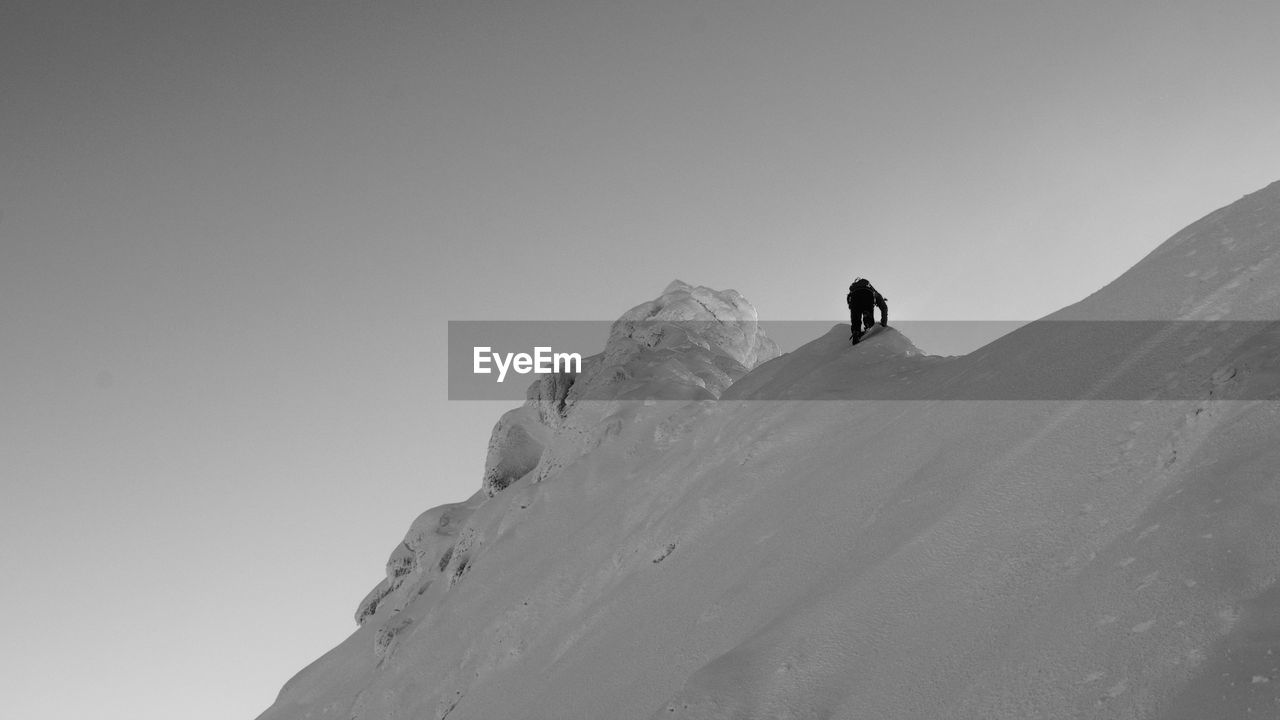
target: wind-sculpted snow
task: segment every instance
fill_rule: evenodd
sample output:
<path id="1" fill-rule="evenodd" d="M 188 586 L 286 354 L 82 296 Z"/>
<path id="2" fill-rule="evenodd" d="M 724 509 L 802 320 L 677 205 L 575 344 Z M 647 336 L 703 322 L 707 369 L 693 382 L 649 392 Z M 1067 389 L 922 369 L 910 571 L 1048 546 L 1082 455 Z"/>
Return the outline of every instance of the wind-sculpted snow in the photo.
<path id="1" fill-rule="evenodd" d="M 403 541 L 393 552 L 386 565 L 387 577 L 366 596 L 357 609 L 356 622 L 362 624 L 380 610 L 396 612 L 402 609 L 415 597 L 425 592 L 430 585 L 451 568 L 465 567 L 465 552 L 457 552 L 457 536 L 482 496 L 478 494 L 465 502 L 439 506 L 422 513 L 411 526 Z"/>
<path id="2" fill-rule="evenodd" d="M 777 355 L 778 347 L 756 327 L 757 315 L 755 308 L 734 290 L 716 291 L 700 286 L 694 287 L 676 279 L 667 287 L 659 298 L 639 305 L 623 314 L 615 323 L 610 340 L 612 344 L 623 338 L 630 338 L 641 345 L 652 347 L 664 342 L 673 347 L 694 345 L 710 352 L 727 355 L 743 367 L 750 368 Z M 676 328 L 698 327 L 697 332 L 673 343 L 662 336 Z M 708 327 L 705 321 L 714 321 Z"/>
<path id="3" fill-rule="evenodd" d="M 963 358 L 928 357 L 896 329 L 878 330 L 850 348 L 847 325 L 760 366 L 729 386 L 684 402 L 575 401 L 574 382 L 535 388 L 515 421 L 546 429 L 511 441 L 504 486 L 420 518 L 388 564 L 388 579 L 353 636 L 291 680 L 264 718 L 471 720 L 833 718 L 839 719 L 1232 718 L 1280 716 L 1280 406 L 1276 348 L 1264 322 L 1219 349 L 1209 328 L 1177 324 L 1121 344 L 1105 330 L 1069 329 L 1124 300 L 1137 320 L 1274 319 L 1267 281 L 1280 201 L 1273 187 L 1190 227 L 1107 288 L 1048 322 L 1033 324 Z M 727 354 L 692 340 L 663 348 L 624 330 L 609 340 L 622 364 L 597 358 L 592 381 L 633 388 L 636 366 L 668 350 L 697 359 Z M 1160 383 L 1199 388 L 1176 399 L 1103 399 L 1145 377 L 1132 368 L 1155 363 Z M 1084 383 L 1082 394 L 1011 402 L 991 395 L 1035 382 Z M 1086 358 L 1077 376 L 1055 379 L 1049 367 L 1071 352 Z M 1238 250 L 1227 249 L 1215 228 L 1228 228 Z"/>
<path id="4" fill-rule="evenodd" d="M 483 495 L 493 496 L 525 477 L 542 480 L 599 445 L 645 410 L 626 400 L 629 396 L 714 399 L 758 362 L 777 356 L 777 347 L 757 325 L 756 311 L 738 292 L 695 287 L 676 280 L 658 298 L 632 308 L 613 324 L 603 352 L 586 360 L 582 373 L 544 375 L 529 386 L 527 403 L 504 414 L 492 431 L 482 483 Z M 448 585 L 468 570 L 471 550 L 482 548 L 487 535 L 464 522 L 479 502 L 479 496 L 466 502 L 433 509 L 421 515 L 387 562 L 387 576 L 361 603 L 355 615 L 361 625 L 380 610 L 400 610 L 442 573 L 450 573 Z M 435 568 L 436 557 L 445 557 Z"/>
<path id="5" fill-rule="evenodd" d="M 756 309 L 734 290 L 716 291 L 675 281 L 656 299 L 634 307 L 613 323 L 602 353 L 585 359 L 581 373 L 575 376 L 561 374 L 546 376 L 531 384 L 525 406 L 509 412 L 497 424 L 490 442 L 483 485 L 490 496 L 525 476 L 544 479 L 602 442 L 632 410 L 625 406 L 625 400 L 655 398 L 693 400 L 714 399 L 757 364 L 779 355 L 777 345 L 758 327 Z"/>

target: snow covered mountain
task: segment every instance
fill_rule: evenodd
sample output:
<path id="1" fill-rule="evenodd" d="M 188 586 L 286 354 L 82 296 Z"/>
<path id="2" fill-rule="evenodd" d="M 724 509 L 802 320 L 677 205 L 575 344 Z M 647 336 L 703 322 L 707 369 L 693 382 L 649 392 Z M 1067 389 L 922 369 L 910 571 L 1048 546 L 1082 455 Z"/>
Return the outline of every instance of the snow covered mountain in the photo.
<path id="1" fill-rule="evenodd" d="M 755 310 L 737 294 L 673 283 L 660 298 L 626 313 L 579 377 L 544 379 L 495 428 L 482 488 L 467 501 L 426 511 L 391 555 L 385 579 L 358 608 L 356 632 L 291 680 L 261 720 L 308 718 L 372 719 L 883 718 L 1221 718 L 1280 717 L 1280 339 L 1280 210 L 1280 182 L 1191 224 L 1097 294 L 961 358 L 928 357 L 892 328 L 850 348 L 844 326 L 782 357 L 755 325 Z"/>

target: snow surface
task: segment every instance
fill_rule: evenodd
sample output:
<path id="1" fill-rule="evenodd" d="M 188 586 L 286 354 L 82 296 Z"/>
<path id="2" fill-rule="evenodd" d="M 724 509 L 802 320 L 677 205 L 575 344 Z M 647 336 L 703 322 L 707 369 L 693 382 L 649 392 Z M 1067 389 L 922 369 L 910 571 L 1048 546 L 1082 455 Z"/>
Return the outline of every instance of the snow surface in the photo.
<path id="1" fill-rule="evenodd" d="M 545 381 L 495 428 L 485 486 L 469 501 L 430 510 L 417 520 L 388 563 L 388 577 L 361 606 L 357 631 L 290 681 L 261 720 L 305 718 L 596 719 L 659 718 L 1223 718 L 1280 716 L 1280 409 L 1276 354 L 1263 324 L 1257 341 L 1217 349 L 1212 333 L 1158 331 L 1115 358 L 1111 339 L 1083 332 L 1062 345 L 1037 322 L 960 359 L 927 356 L 890 328 L 850 348 L 845 325 L 777 359 L 760 336 L 701 335 L 702 321 L 668 351 L 641 342 L 618 354 L 629 331 L 621 320 L 591 381 L 615 383 L 618 399 L 568 401 L 579 378 Z M 1280 320 L 1280 182 L 1194 223 L 1104 289 L 1046 320 Z M 648 318 L 677 303 L 671 324 L 698 319 L 689 298 L 712 295 L 755 319 L 745 301 L 680 284 L 633 312 Z M 1151 379 L 1131 370 L 1154 362 L 1164 383 L 1203 390 L 1180 400 L 1108 400 L 1110 389 Z M 636 379 L 697 389 L 686 402 L 625 400 Z M 989 399 L 1005 384 L 1021 392 L 1056 380 L 1037 401 Z M 1053 363 L 1079 374 L 1043 372 Z"/>

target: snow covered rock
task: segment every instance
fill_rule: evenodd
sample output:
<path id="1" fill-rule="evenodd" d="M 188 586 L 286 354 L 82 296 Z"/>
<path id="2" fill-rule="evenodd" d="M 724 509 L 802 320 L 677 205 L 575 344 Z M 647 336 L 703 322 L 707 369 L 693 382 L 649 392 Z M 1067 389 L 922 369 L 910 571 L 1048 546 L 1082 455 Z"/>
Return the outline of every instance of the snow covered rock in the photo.
<path id="1" fill-rule="evenodd" d="M 483 482 L 484 491 L 492 496 L 526 475 L 540 480 L 597 446 L 632 409 L 628 400 L 708 400 L 718 398 L 724 390 L 758 364 L 778 356 L 778 347 L 759 327 L 756 309 L 735 290 L 718 291 L 674 280 L 657 299 L 633 307 L 612 324 L 603 352 L 585 359 L 580 375 L 545 375 L 530 385 L 526 405 L 504 414 L 491 435 Z"/>
<path id="2" fill-rule="evenodd" d="M 511 484 L 534 471 L 537 467 L 556 427 L 560 425 L 559 416 L 550 416 L 555 419 L 550 422 L 538 413 L 536 405 L 526 405 L 505 413 L 493 429 L 488 448 L 482 485 L 484 492 L 491 496 L 503 490 Z"/>
<path id="3" fill-rule="evenodd" d="M 758 327 L 756 309 L 735 290 L 717 291 L 673 281 L 657 299 L 635 306 L 612 324 L 603 352 L 586 359 L 582 373 L 542 375 L 529 386 L 526 403 L 502 415 L 491 434 L 481 488 L 482 492 L 465 502 L 433 508 L 422 514 L 387 561 L 386 576 L 359 605 L 355 617 L 360 625 L 380 612 L 398 612 L 442 575 L 449 584 L 468 569 L 469 551 L 483 545 L 487 534 L 466 522 L 484 497 L 492 497 L 524 477 L 542 479 L 599 445 L 625 422 L 634 423 L 638 412 L 652 415 L 669 411 L 670 403 L 645 410 L 627 399 L 698 400 L 714 398 L 758 363 L 777 356 L 777 345 Z"/>
<path id="4" fill-rule="evenodd" d="M 677 279 L 669 284 L 660 297 L 637 306 L 623 314 L 615 323 L 610 336 L 610 345 L 619 345 L 629 338 L 642 347 L 686 348 L 696 346 L 711 353 L 727 355 L 747 370 L 777 355 L 779 349 L 758 327 L 756 309 L 735 290 L 716 291 L 702 286 L 693 287 Z M 682 333 L 675 332 L 681 328 L 687 329 Z M 607 345 L 606 356 L 611 351 Z"/>
<path id="5" fill-rule="evenodd" d="M 355 617 L 357 624 L 362 624 L 378 612 L 397 612 L 416 596 L 422 594 L 439 575 L 446 572 L 454 560 L 457 536 L 464 523 L 483 497 L 478 493 L 466 502 L 443 505 L 428 510 L 415 519 L 401 544 L 393 551 L 386 565 L 387 577 L 374 588 L 359 605 Z"/>

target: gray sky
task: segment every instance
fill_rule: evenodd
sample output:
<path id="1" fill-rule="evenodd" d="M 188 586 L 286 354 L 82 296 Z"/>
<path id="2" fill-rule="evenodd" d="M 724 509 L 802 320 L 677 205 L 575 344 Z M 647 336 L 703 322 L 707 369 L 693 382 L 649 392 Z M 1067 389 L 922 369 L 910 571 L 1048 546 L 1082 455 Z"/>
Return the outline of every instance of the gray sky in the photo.
<path id="1" fill-rule="evenodd" d="M 895 318 L 1027 320 L 1079 299 L 1106 283 L 1186 223 L 1280 177 L 1280 6 L 1271 2 L 449 2 L 7 2 L 0 6 L 0 541 L 1 611 L 10 621 L 0 678 L 13 717 L 251 718 L 269 705 L 282 682 L 352 630 L 350 615 L 415 515 L 478 489 L 488 429 L 507 404 L 446 402 L 443 344 L 447 319 L 609 319 L 659 292 L 672 279 L 741 290 L 768 319 L 841 320 L 843 291 L 854 274 L 871 277 L 892 302 Z"/>

